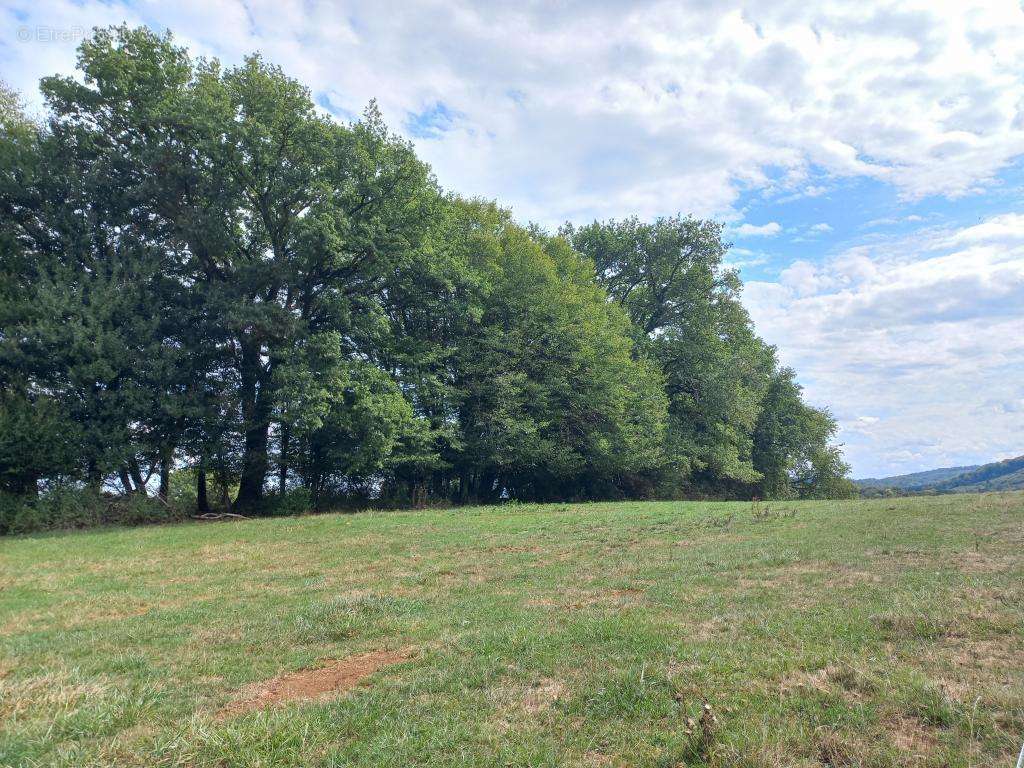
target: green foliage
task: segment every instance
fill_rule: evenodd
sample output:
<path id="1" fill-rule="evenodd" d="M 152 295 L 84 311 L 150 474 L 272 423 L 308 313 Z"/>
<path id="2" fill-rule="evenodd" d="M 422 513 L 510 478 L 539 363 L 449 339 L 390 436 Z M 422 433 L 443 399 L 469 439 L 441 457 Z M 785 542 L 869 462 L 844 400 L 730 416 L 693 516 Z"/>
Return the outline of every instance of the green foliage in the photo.
<path id="1" fill-rule="evenodd" d="M 618 493 L 635 477 L 656 468 L 660 462 L 665 408 L 658 372 L 645 360 L 632 357 L 628 318 L 606 300 L 587 263 L 561 239 L 538 236 L 514 224 L 507 213 L 488 203 L 449 199 L 430 247 L 451 269 L 452 281 L 437 281 L 430 317 L 404 317 L 403 328 L 417 353 L 416 406 L 431 419 L 440 463 L 422 481 L 445 487 L 437 469 L 449 469 L 459 485 L 451 490 L 461 499 L 498 499 L 503 493 L 521 499 L 592 497 Z"/>
<path id="2" fill-rule="evenodd" d="M 828 412 L 808 406 L 803 402 L 800 387 L 795 381 L 795 374 L 790 368 L 782 368 L 773 373 L 754 432 L 754 460 L 762 474 L 761 489 L 763 498 L 785 498 L 791 496 L 803 498 L 851 498 L 857 496 L 855 486 L 847 477 L 849 470 L 838 448 L 830 443 L 836 432 L 836 423 Z"/>
<path id="3" fill-rule="evenodd" d="M 67 486 L 58 486 L 34 497 L 0 492 L 0 535 L 29 533 L 49 530 L 92 527 L 102 525 L 134 525 L 180 521 L 187 516 L 187 508 L 168 505 L 157 499 L 134 494 L 122 497 L 114 497 L 91 490 Z"/>
<path id="4" fill-rule="evenodd" d="M 757 338 L 739 300 L 740 279 L 724 266 L 720 225 L 690 218 L 613 222 L 563 230 L 557 237 L 518 225 L 496 204 L 443 195 L 410 144 L 389 132 L 374 104 L 352 125 L 321 117 L 305 87 L 256 55 L 229 69 L 214 60 L 193 60 L 169 35 L 122 26 L 98 30 L 79 48 L 79 77 L 50 77 L 41 83 L 50 113 L 44 126 L 26 119 L 13 92 L 0 90 L 0 490 L 31 500 L 60 486 L 114 491 L 135 505 L 159 496 L 159 504 L 266 514 L 352 499 L 379 502 L 539 500 L 675 495 L 834 495 L 846 492 L 831 416 L 806 407 L 769 348 Z M 50 512 L 38 512 L 41 528 L 55 523 Z M 68 526 L 82 522 L 67 510 Z"/>
<path id="5" fill-rule="evenodd" d="M 593 224 L 579 228 L 568 225 L 562 231 L 575 248 L 592 259 L 597 275 L 609 294 L 632 317 L 638 354 L 650 355 L 662 368 L 668 405 L 664 492 L 726 497 L 755 495 L 767 498 L 848 496 L 853 490 L 845 479 L 848 468 L 831 442 L 837 428 L 829 413 L 804 405 L 792 371 L 778 367 L 774 349 L 759 339 L 739 298 L 741 285 L 737 274 L 722 264 L 729 245 L 722 240 L 722 225 L 692 218 L 670 217 L 647 224 L 634 219 Z"/>

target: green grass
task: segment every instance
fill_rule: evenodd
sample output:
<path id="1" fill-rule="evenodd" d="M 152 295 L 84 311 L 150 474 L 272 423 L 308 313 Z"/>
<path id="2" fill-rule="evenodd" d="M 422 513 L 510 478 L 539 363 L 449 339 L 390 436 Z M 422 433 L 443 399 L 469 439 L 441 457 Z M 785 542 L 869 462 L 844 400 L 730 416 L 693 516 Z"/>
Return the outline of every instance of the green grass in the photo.
<path id="1" fill-rule="evenodd" d="M 322 766 L 790 766 L 1012 766 L 1024 732 L 1024 494 L 774 504 L 770 515 L 755 516 L 749 503 L 613 503 L 374 513 L 93 531 L 0 541 L 0 765 Z M 341 698 L 291 703 L 229 718 L 217 714 L 249 684 L 370 649 L 415 649 L 409 660 L 380 670 Z"/>

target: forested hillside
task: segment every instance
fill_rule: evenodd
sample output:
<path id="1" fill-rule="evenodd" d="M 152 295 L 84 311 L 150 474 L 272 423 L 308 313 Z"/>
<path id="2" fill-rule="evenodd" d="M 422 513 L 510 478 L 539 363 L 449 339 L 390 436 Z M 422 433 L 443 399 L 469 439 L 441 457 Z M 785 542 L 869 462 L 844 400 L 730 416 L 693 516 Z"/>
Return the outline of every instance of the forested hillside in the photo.
<path id="1" fill-rule="evenodd" d="M 997 491 L 1024 490 L 1024 455 L 1016 458 L 975 466 L 946 468 L 900 476 L 866 479 L 856 481 L 866 495 L 878 495 L 883 492 L 930 493 L 965 493 Z"/>
<path id="2" fill-rule="evenodd" d="M 949 480 L 972 470 L 977 469 L 979 465 L 965 466 L 942 468 L 900 475 L 877 478 L 863 478 L 855 481 L 860 487 L 895 488 L 906 490 L 911 490 L 928 487 L 935 484 Z"/>
<path id="3" fill-rule="evenodd" d="M 934 489 L 938 491 L 946 491 L 965 492 L 1015 490 L 1024 488 L 1024 456 L 987 464 L 935 485 Z"/>
<path id="4" fill-rule="evenodd" d="M 80 46 L 80 78 L 55 76 L 41 82 L 49 116 L 41 125 L 24 116 L 15 94 L 4 91 L 0 143 L 0 476 L 8 531 L 67 522 L 67 493 L 103 500 L 103 518 L 120 498 L 138 519 L 149 508 L 230 509 L 251 514 L 298 510 L 360 499 L 380 504 L 629 497 L 821 497 L 851 493 L 829 413 L 805 405 L 793 371 L 779 366 L 774 349 L 758 338 L 740 301 L 741 281 L 722 262 L 728 246 L 717 223 L 687 218 L 566 225 L 558 234 L 522 226 L 497 205 L 444 192 L 407 142 L 390 132 L 372 104 L 359 122 L 343 125 L 318 113 L 305 87 L 256 55 L 234 67 L 192 58 L 167 35 L 123 27 L 98 32 Z"/>

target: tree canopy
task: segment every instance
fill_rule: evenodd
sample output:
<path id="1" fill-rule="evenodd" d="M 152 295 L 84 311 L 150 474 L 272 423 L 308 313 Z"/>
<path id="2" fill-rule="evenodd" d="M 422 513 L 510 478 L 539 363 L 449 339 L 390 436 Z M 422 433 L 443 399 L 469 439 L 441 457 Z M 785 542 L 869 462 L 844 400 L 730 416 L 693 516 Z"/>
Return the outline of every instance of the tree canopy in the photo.
<path id="1" fill-rule="evenodd" d="M 168 499 L 173 477 L 189 477 L 199 510 L 218 504 L 257 514 L 297 492 L 319 506 L 350 498 L 402 502 L 700 495 L 730 497 L 846 494 L 849 490 L 831 416 L 804 403 L 793 372 L 778 365 L 774 349 L 759 340 L 739 299 L 741 280 L 722 264 L 727 248 L 720 224 L 691 218 L 610 221 L 548 233 L 518 224 L 498 205 L 443 192 L 409 143 L 388 131 L 373 103 L 356 123 L 341 124 L 318 113 L 307 89 L 256 54 L 233 68 L 214 60 L 194 60 L 167 35 L 121 26 L 95 32 L 78 51 L 81 78 L 51 77 L 41 82 L 49 117 L 40 125 L 26 118 L 14 93 L 0 89 L 0 481 L 4 493 L 27 497 L 64 486 Z"/>

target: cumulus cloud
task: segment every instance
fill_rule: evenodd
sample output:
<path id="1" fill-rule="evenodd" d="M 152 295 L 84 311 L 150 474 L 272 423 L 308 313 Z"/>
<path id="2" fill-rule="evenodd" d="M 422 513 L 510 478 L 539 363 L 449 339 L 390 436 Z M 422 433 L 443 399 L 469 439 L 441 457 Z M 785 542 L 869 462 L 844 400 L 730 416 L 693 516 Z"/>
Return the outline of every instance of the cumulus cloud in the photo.
<path id="1" fill-rule="evenodd" d="M 732 232 L 739 237 L 771 237 L 777 235 L 782 229 L 780 224 L 776 222 L 769 222 L 763 225 L 756 225 L 745 223 L 732 229 Z"/>
<path id="2" fill-rule="evenodd" d="M 650 0 L 630 4 L 567 2 L 554 5 L 513 2 L 303 2 L 299 0 L 156 3 L 130 3 L 123 0 L 9 0 L 0 11 L 0 66 L 15 86 L 31 93 L 39 76 L 73 67 L 74 40 L 39 41 L 35 29 L 79 30 L 123 20 L 171 28 L 193 52 L 234 62 L 256 49 L 311 86 L 320 104 L 341 117 L 355 116 L 374 97 L 393 126 L 407 131 L 447 187 L 512 203 L 520 218 L 553 223 L 634 212 L 644 217 L 679 211 L 738 218 L 734 206 L 743 189 L 770 188 L 810 197 L 823 194 L 827 177 L 864 176 L 889 183 L 908 199 L 934 194 L 957 196 L 980 190 L 1024 147 L 1024 12 L 1015 0 L 981 0 L 951 4 L 923 2 L 804 3 Z"/>
<path id="3" fill-rule="evenodd" d="M 958 245 L 989 242 L 996 243 L 1024 243 L 1024 214 L 1008 213 L 993 217 L 979 224 L 960 230 L 941 243 L 944 244 Z"/>
<path id="4" fill-rule="evenodd" d="M 390 125 L 411 138 L 444 187 L 510 204 L 518 218 L 548 225 L 596 218 L 691 213 L 732 221 L 737 238 L 779 235 L 780 223 L 751 224 L 740 195 L 753 190 L 777 204 L 823 197 L 862 178 L 886 185 L 908 202 L 934 195 L 955 198 L 984 191 L 1024 149 L 1024 8 L 1015 0 L 817 2 L 666 0 L 543 3 L 410 0 L 401 3 L 312 0 L 183 0 L 174 4 L 120 0 L 6 0 L 0 9 L 0 73 L 38 108 L 38 77 L 73 70 L 76 44 L 92 26 L 124 22 L 171 29 L 192 53 L 234 63 L 255 49 L 309 86 L 322 110 L 351 120 L 375 97 Z M 1010 212 L 952 232 L 929 226 L 919 214 L 869 221 L 865 227 L 919 227 L 902 239 L 874 232 L 868 244 L 849 246 L 824 261 L 807 254 L 783 268 L 777 282 L 750 282 L 744 296 L 761 331 L 798 370 L 814 401 L 835 406 L 856 471 L 865 473 L 979 461 L 1024 450 L 1023 390 L 1024 216 Z M 824 242 L 828 225 L 803 222 L 795 231 Z M 767 254 L 734 251 L 735 266 L 763 264 Z"/>
<path id="5" fill-rule="evenodd" d="M 779 347 L 783 361 L 797 368 L 813 402 L 832 405 L 842 426 L 847 453 L 859 473 L 867 475 L 983 461 L 1024 453 L 1024 410 L 1019 409 L 1024 392 L 1024 216 L 1010 214 L 992 217 L 977 225 L 952 231 L 924 228 L 907 236 L 850 248 L 819 264 L 798 260 L 782 271 L 778 282 L 749 282 L 744 297 L 761 334 Z"/>

